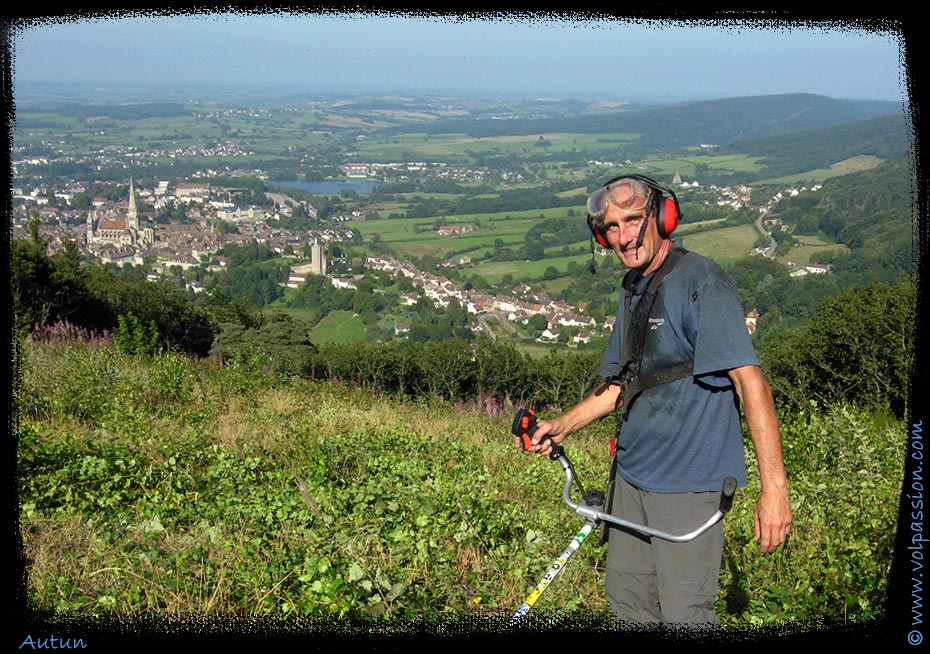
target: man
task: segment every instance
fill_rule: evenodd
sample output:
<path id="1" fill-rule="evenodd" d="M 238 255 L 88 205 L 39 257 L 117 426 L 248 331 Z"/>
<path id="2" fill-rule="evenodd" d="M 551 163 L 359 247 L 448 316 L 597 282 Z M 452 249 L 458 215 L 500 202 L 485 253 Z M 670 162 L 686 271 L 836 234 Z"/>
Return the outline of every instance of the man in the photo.
<path id="1" fill-rule="evenodd" d="M 745 487 L 746 477 L 740 410 L 741 406 L 758 460 L 761 492 L 754 509 L 755 539 L 764 556 L 784 542 L 791 528 L 791 513 L 778 423 L 771 390 L 761 370 L 746 328 L 737 291 L 723 270 L 709 259 L 676 247 L 670 237 L 681 215 L 674 192 L 646 177 L 634 175 L 613 179 L 588 197 L 588 222 L 595 240 L 615 253 L 629 270 L 624 277 L 615 326 L 598 371 L 604 381 L 586 398 L 554 420 L 539 421 L 531 450 L 543 456 L 569 435 L 623 407 L 616 447 L 616 478 L 609 509 L 613 515 L 671 533 L 689 533 L 717 509 L 724 478 L 731 476 Z M 723 527 L 722 522 L 688 543 L 674 543 L 613 526 L 609 530 L 605 586 L 612 611 L 620 622 L 640 624 L 670 623 L 720 627 L 714 608 L 722 556 Z M 635 312 L 641 301 L 649 316 Z M 648 286 L 655 279 L 658 290 Z"/>

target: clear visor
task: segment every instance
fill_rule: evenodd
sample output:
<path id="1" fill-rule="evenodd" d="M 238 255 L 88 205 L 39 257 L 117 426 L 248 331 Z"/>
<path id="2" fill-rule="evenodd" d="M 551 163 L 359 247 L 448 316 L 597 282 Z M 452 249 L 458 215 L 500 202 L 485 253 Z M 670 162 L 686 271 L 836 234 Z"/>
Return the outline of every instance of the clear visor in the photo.
<path id="1" fill-rule="evenodd" d="M 637 197 L 641 201 L 646 198 L 642 190 L 637 188 L 632 181 L 627 179 L 619 181 L 611 185 L 599 188 L 589 195 L 587 202 L 587 213 L 596 220 L 602 220 L 609 206 L 614 205 L 623 209 L 630 209 L 639 204 Z"/>

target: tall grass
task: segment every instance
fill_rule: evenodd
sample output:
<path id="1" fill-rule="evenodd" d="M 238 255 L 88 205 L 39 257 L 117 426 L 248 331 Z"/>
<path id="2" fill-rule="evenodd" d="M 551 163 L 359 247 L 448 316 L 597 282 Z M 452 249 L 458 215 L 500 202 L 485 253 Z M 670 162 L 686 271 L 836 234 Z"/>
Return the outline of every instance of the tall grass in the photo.
<path id="1" fill-rule="evenodd" d="M 18 477 L 21 531 L 26 555 L 30 602 L 34 609 L 78 616 L 137 613 L 264 616 L 293 620 L 308 616 L 416 620 L 428 616 L 512 616 L 583 523 L 562 502 L 563 471 L 557 463 L 516 450 L 509 429 L 513 406 L 489 414 L 485 406 L 392 400 L 342 385 L 228 369 L 166 353 L 133 358 L 107 345 L 25 340 L 18 386 Z M 894 536 L 906 431 L 902 424 L 845 406 L 815 408 L 782 419 L 795 520 L 791 539 L 773 555 L 761 557 L 752 539 L 752 505 L 759 491 L 751 454 L 749 488 L 739 492 L 726 524 L 718 614 L 725 629 L 827 621 L 860 622 L 882 617 Z M 555 610 L 607 616 L 602 577 L 606 551 L 592 536 L 540 600 L 533 615 Z M 572 437 L 565 447 L 585 488 L 602 488 L 608 467 L 606 442 L 614 427 L 608 419 Z"/>

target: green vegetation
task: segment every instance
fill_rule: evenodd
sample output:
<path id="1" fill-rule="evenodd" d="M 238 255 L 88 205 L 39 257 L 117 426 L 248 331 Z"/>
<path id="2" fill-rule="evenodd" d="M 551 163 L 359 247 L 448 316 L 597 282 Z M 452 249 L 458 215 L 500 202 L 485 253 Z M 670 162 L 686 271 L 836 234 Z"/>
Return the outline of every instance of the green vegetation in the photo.
<path id="1" fill-rule="evenodd" d="M 799 236 L 794 237 L 798 244 L 789 253 L 775 257 L 779 262 L 792 267 L 799 266 L 804 266 L 809 263 L 828 263 L 834 260 L 841 260 L 848 257 L 850 250 L 844 245 L 831 242 L 823 236 Z"/>
<path id="2" fill-rule="evenodd" d="M 420 161 L 493 170 L 504 188 L 531 187 L 548 182 L 583 184 L 609 172 L 591 161 L 611 162 L 614 169 L 623 166 L 617 159 L 650 161 L 648 172 L 666 178 L 680 172 L 684 177 L 699 177 L 704 185 L 752 183 L 764 179 L 819 181 L 830 175 L 833 164 L 861 155 L 890 159 L 907 152 L 909 133 L 899 103 L 838 100 L 807 94 L 787 94 L 645 107 L 621 107 L 589 103 L 541 103 L 531 100 L 498 103 L 478 100 L 454 100 L 455 109 L 440 108 L 449 98 L 292 98 L 286 101 L 262 100 L 220 108 L 214 100 L 137 103 L 18 102 L 14 136 L 24 155 L 48 156 L 52 142 L 65 159 L 22 166 L 25 175 L 49 180 L 64 177 L 90 182 L 126 179 L 125 158 L 99 166 L 82 156 L 109 148 L 149 153 L 129 173 L 139 178 L 179 179 L 202 172 L 206 168 L 236 170 L 266 169 L 270 179 L 317 179 L 337 177 L 349 151 L 354 161 Z"/>
<path id="3" fill-rule="evenodd" d="M 751 251 L 753 244 L 758 238 L 758 233 L 752 225 L 742 225 L 734 227 L 726 227 L 709 231 L 704 231 L 690 236 L 686 235 L 682 236 L 683 243 L 686 248 L 708 257 L 726 267 L 730 264 L 745 259 L 745 252 Z"/>
<path id="4" fill-rule="evenodd" d="M 38 329 L 61 322 L 70 322 L 92 332 L 113 331 L 121 318 L 131 314 L 144 326 L 153 325 L 160 346 L 204 357 L 213 345 L 214 328 L 206 311 L 192 303 L 189 297 L 176 286 L 168 282 L 153 284 L 118 276 L 102 266 L 84 266 L 72 240 L 60 253 L 50 257 L 46 254 L 47 243 L 38 237 L 37 224 L 35 220 L 31 226 L 31 239 L 15 239 L 11 245 L 11 289 L 14 323 L 18 329 Z"/>
<path id="5" fill-rule="evenodd" d="M 564 475 L 556 463 L 515 450 L 509 431 L 513 405 L 396 400 L 345 384 L 304 380 L 166 354 L 130 355 L 105 344 L 89 344 L 75 332 L 22 340 L 18 429 L 21 526 L 29 570 L 30 606 L 73 616 L 144 615 L 243 615 L 293 621 L 316 617 L 391 623 L 468 616 L 499 624 L 513 614 L 581 524 L 560 500 Z M 775 555 L 760 557 L 753 541 L 752 507 L 759 488 L 754 468 L 727 517 L 719 612 L 724 628 L 734 633 L 754 626 L 798 630 L 881 619 L 887 589 L 906 430 L 902 422 L 840 402 L 781 415 L 795 516 L 793 536 Z M 570 611 L 607 618 L 602 576 L 606 550 L 591 538 L 541 599 L 528 624 Z M 606 439 L 613 431 L 613 421 L 604 421 L 573 437 L 566 448 L 585 487 L 601 485 L 607 470 Z"/>
<path id="6" fill-rule="evenodd" d="M 475 137 L 463 134 L 452 134 L 432 135 L 414 133 L 366 140 L 359 147 L 360 156 L 368 158 L 392 160 L 416 158 L 459 157 L 475 154 L 520 155 L 531 154 L 535 148 L 544 147 L 549 152 L 557 153 L 578 150 L 609 147 L 621 149 L 634 140 L 635 135 L 613 134 L 606 140 L 602 134 L 552 133 L 536 135 Z"/>
<path id="7" fill-rule="evenodd" d="M 864 287 L 852 287 L 824 299 L 808 322 L 792 330 L 773 329 L 759 345 L 760 355 L 776 394 L 798 408 L 812 400 L 824 405 L 839 397 L 854 401 L 861 406 L 881 407 L 903 417 L 909 414 L 908 402 L 915 362 L 916 325 L 913 319 L 917 312 L 917 286 L 902 278 L 893 286 L 875 281 Z"/>
<path id="8" fill-rule="evenodd" d="M 363 339 L 366 330 L 363 322 L 357 314 L 348 312 L 334 311 L 318 323 L 311 331 L 311 339 L 316 343 L 349 342 L 355 342 Z"/>

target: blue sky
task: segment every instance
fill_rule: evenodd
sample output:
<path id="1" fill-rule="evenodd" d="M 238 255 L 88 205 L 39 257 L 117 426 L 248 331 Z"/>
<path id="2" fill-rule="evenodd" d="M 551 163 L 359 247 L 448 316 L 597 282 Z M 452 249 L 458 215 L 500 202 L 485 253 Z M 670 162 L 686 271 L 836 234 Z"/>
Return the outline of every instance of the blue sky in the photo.
<path id="1" fill-rule="evenodd" d="M 13 34 L 13 83 L 63 81 L 94 83 L 241 85 L 254 88 L 273 87 L 302 92 L 436 93 L 645 101 L 676 101 L 801 92 L 851 99 L 907 101 L 901 43 L 893 31 L 856 29 L 833 22 L 811 26 L 765 22 L 709 23 L 582 18 L 508 14 L 474 18 L 393 13 L 236 14 L 108 16 L 41 20 Z"/>

